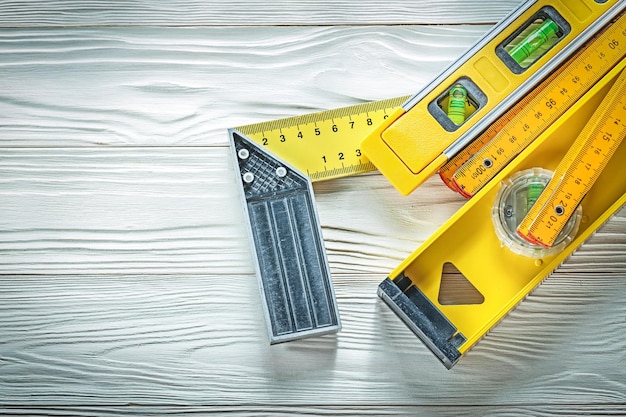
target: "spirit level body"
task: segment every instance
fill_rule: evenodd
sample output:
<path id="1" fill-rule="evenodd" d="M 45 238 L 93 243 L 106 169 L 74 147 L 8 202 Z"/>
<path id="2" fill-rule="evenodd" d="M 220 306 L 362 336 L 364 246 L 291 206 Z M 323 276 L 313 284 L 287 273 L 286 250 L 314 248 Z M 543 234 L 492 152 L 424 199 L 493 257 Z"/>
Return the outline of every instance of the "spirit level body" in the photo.
<path id="1" fill-rule="evenodd" d="M 621 146 L 607 165 L 582 204 L 585 218 L 573 239 L 562 251 L 540 259 L 534 259 L 516 254 L 501 244 L 492 225 L 491 212 L 500 183 L 515 173 L 538 166 L 550 170 L 555 168 L 609 90 L 626 63 L 622 62 L 596 85 L 474 197 L 470 200 L 412 254 L 393 271 L 379 287 L 379 295 L 449 369 L 478 341 L 619 209 L 626 203 L 626 177 L 623 172 L 626 161 L 626 146 Z M 451 262 L 485 298 L 481 304 L 445 305 L 439 302 L 442 268 Z"/>
<path id="2" fill-rule="evenodd" d="M 521 99 L 604 26 L 626 8 L 624 1 L 610 0 L 601 4 L 593 0 L 538 0 L 526 2 L 498 24 L 461 57 L 391 115 L 361 142 L 361 149 L 368 158 L 390 181 L 404 195 L 408 194 L 438 170 L 454 155 L 458 153 L 508 109 Z M 502 52 L 503 47 L 537 19 L 554 20 L 560 27 L 559 37 L 553 45 L 526 68 L 520 68 L 513 58 Z M 447 91 L 459 82 L 464 82 L 470 85 L 468 93 L 479 106 L 461 125 L 456 125 L 433 110 L 440 97 L 445 96 Z"/>

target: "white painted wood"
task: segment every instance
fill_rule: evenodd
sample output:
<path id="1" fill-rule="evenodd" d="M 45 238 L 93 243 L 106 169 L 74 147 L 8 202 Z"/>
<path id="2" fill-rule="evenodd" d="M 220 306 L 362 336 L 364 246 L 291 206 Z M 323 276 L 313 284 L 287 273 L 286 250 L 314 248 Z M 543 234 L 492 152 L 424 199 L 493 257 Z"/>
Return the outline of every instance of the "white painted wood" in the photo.
<path id="1" fill-rule="evenodd" d="M 256 281 L 225 134 L 228 127 L 415 92 L 520 1 L 497 2 L 448 0 L 397 2 L 382 4 L 370 1 L 274 2 L 175 2 L 56 0 L 52 1 L 0 1 L 0 127 L 0 415 L 203 415 L 211 412 L 233 415 L 290 415 L 561 416 L 626 414 L 626 308 L 622 298 L 626 288 L 626 208 L 622 210 L 467 354 L 455 368 L 448 372 L 376 296 L 376 285 L 464 203 L 434 177 L 409 197 L 400 197 L 379 173 L 315 184 L 315 192 L 343 324 L 340 334 L 269 347 L 267 342 Z M 427 26 L 432 23 L 453 23 L 459 26 Z M 411 26 L 390 26 L 394 23 L 424 23 Z"/>
<path id="2" fill-rule="evenodd" d="M 229 152 L 225 147 L 190 148 L 184 147 L 150 148 L 55 148 L 3 149 L 0 165 L 0 273 L 17 274 L 48 274 L 105 273 L 123 274 L 186 273 L 196 274 L 217 273 L 243 274 L 253 272 L 244 220 Z M 379 173 L 315 184 L 316 199 L 333 272 L 387 274 L 441 225 L 463 204 L 464 200 L 447 189 L 437 178 L 433 178 L 409 197 L 401 197 Z M 590 272 L 623 273 L 626 266 L 625 211 L 606 225 L 596 238 L 598 245 L 588 245 L 588 251 L 571 260 L 573 271 Z"/>
<path id="3" fill-rule="evenodd" d="M 212 274 L 200 275 L 5 276 L 0 279 L 0 317 L 2 328 L 0 390 L 12 405 L 31 406 L 88 405 L 212 405 L 249 407 L 254 404 L 313 405 L 420 405 L 425 406 L 488 405 L 531 406 L 541 404 L 593 405 L 625 403 L 626 383 L 621 365 L 626 358 L 624 289 L 626 280 L 600 274 L 557 274 L 538 289 L 449 372 L 433 356 L 374 294 L 381 276 L 340 274 L 334 277 L 344 327 L 338 335 L 270 346 L 266 340 L 255 277 L 248 275 Z"/>
<path id="4" fill-rule="evenodd" d="M 164 415 L 178 417 L 183 417 L 212 414 L 234 416 L 285 415 L 362 416 L 383 416 L 458 417 L 460 412 L 465 416 L 479 417 L 492 416 L 539 416 L 544 417 L 571 416 L 588 416 L 593 415 L 612 416 L 621 415 L 623 407 L 613 404 L 588 405 L 524 406 L 498 405 L 474 406 L 469 405 L 445 406 L 400 406 L 396 405 L 374 406 L 353 405 L 349 406 L 319 406 L 315 405 L 295 406 L 258 404 L 246 406 L 231 406 L 227 405 L 215 406 L 143 406 L 139 405 L 121 406 L 101 406 L 96 408 L 87 406 L 57 407 L 8 407 L 4 410 L 0 409 L 0 415 L 59 416 L 90 416 L 97 412 L 98 416 L 115 416 L 124 415 L 141 416 Z"/>
<path id="5" fill-rule="evenodd" d="M 382 3 L 374 0 L 351 1 L 347 0 L 305 0 L 282 0 L 271 2 L 261 2 L 252 0 L 222 1 L 181 0 L 173 2 L 164 2 L 156 0 L 142 0 L 130 2 L 119 0 L 103 2 L 84 0 L 36 0 L 22 1 L 1 0 L 0 5 L 0 27 L 43 26 L 126 26 L 237 25 L 343 25 L 366 24 L 431 24 L 492 23 L 499 20 L 520 4 L 523 0 L 500 0 L 496 2 L 485 0 L 468 1 L 464 0 L 395 0 Z"/>
<path id="6" fill-rule="evenodd" d="M 0 134 L 3 146 L 115 146 L 226 145 L 226 128 L 374 100 L 403 96 L 415 92 L 479 38 L 490 26 L 409 27 L 323 27 L 165 28 L 108 28 L 0 30 Z"/>
<path id="7" fill-rule="evenodd" d="M 615 416 L 622 415 L 623 407 L 613 404 L 590 405 L 522 406 L 499 405 L 475 406 L 466 405 L 448 406 L 400 406 L 396 405 L 376 406 L 318 406 L 314 405 L 300 406 L 258 404 L 247 406 L 152 406 L 118 406 L 82 407 L 78 406 L 66 407 L 8 407 L 4 410 L 0 409 L 0 415 L 59 416 L 92 416 L 95 412 L 99 416 L 116 416 L 123 415 L 142 416 L 162 415 L 182 417 L 212 414 L 234 416 L 278 415 L 283 416 L 291 415 L 356 416 L 383 416 L 458 417 L 460 412 L 465 416 L 479 417 L 492 416 L 537 416 L 546 417 L 569 416 L 567 417 L 596 415 L 607 416 Z"/>
<path id="8" fill-rule="evenodd" d="M 433 180 L 411 197 L 400 199 L 378 174 L 317 184 L 316 191 L 344 328 L 339 335 L 270 347 L 266 339 L 256 281 L 252 274 L 245 233 L 238 219 L 238 203 L 225 148 L 212 148 L 4 149 L 2 180 L 2 273 L 0 277 L 0 401 L 15 406 L 105 405 L 104 411 L 123 404 L 168 405 L 240 405 L 239 412 L 257 408 L 249 404 L 321 404 L 342 406 L 413 404 L 432 407 L 461 405 L 510 404 L 516 407 L 561 403 L 586 409 L 624 402 L 625 390 L 622 363 L 625 358 L 624 323 L 625 211 L 615 218 L 470 352 L 456 368 L 448 372 L 375 295 L 376 286 L 389 270 L 462 204 Z M 90 414 L 79 407 L 77 415 Z"/>

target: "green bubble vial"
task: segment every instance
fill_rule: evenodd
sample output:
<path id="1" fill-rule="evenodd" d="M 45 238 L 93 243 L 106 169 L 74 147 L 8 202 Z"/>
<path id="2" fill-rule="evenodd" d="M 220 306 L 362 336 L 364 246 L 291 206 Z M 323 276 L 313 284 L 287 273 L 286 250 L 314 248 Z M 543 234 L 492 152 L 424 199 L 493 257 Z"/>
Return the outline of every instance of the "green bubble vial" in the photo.
<path id="1" fill-rule="evenodd" d="M 466 118 L 466 111 L 467 91 L 465 87 L 460 84 L 456 84 L 450 89 L 449 94 L 448 101 L 447 114 L 451 121 L 457 125 L 460 125 L 464 123 Z"/>
<path id="2" fill-rule="evenodd" d="M 552 19 L 547 19 L 538 27 L 529 34 L 509 52 L 510 56 L 520 65 L 533 54 L 549 41 L 557 36 L 559 31 L 558 25 Z"/>
<path id="3" fill-rule="evenodd" d="M 540 183 L 529 183 L 528 185 L 526 199 L 527 207 L 528 211 L 535 203 L 544 189 L 544 185 Z"/>
<path id="4" fill-rule="evenodd" d="M 502 245 L 515 254 L 537 259 L 556 254 L 565 248 L 573 239 L 577 233 L 582 215 L 582 206 L 577 208 L 574 216 L 570 219 L 552 247 L 548 248 L 530 243 L 523 239 L 517 232 L 517 228 L 553 176 L 553 172 L 542 168 L 537 167 L 517 172 L 501 183 L 492 207 L 492 219 L 496 234 Z"/>

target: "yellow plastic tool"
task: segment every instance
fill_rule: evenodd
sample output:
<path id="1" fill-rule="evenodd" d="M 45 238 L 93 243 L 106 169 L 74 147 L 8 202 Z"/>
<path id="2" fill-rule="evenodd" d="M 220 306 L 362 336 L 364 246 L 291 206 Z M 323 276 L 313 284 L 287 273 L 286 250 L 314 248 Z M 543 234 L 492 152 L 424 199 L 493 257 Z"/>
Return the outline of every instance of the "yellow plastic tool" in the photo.
<path id="1" fill-rule="evenodd" d="M 421 91 L 410 99 L 364 139 L 360 149 L 403 195 L 408 194 L 438 170 L 453 156 L 457 154 L 551 73 L 622 12 L 626 9 L 626 3 L 621 0 L 608 0 L 603 3 L 592 0 L 535 0 L 527 1 L 495 27 L 455 63 L 445 70 Z M 459 123 L 458 113 L 448 114 L 448 104 L 451 90 L 461 85 L 467 92 L 467 103 L 464 121 Z"/>
<path id="2" fill-rule="evenodd" d="M 439 171 L 439 175 L 443 182 L 451 189 L 467 198 L 472 197 L 458 187 L 453 178 L 460 168 L 467 163 L 470 159 L 493 139 L 527 106 L 529 102 L 542 93 L 546 87 L 556 76 L 564 71 L 568 64 L 567 63 L 536 87 L 525 97 L 509 110 L 495 122 L 477 138 L 455 156 L 450 159 Z"/>
<path id="3" fill-rule="evenodd" d="M 526 2 L 420 93 L 402 104 L 407 98 L 400 98 L 241 127 L 240 131 L 250 137 L 263 149 L 306 174 L 314 181 L 356 174 L 374 169 L 370 157 L 396 187 L 406 194 L 482 133 L 481 144 L 488 143 L 547 91 L 552 79 L 564 75 L 581 77 L 564 64 L 578 54 L 595 52 L 598 56 L 591 66 L 602 62 L 604 67 L 597 83 L 575 103 L 557 103 L 562 115 L 500 173 L 400 266 L 379 287 L 379 294 L 405 322 L 449 368 L 626 201 L 626 178 L 622 173 L 626 150 L 620 146 L 582 203 L 584 217 L 555 252 L 531 251 L 536 258 L 522 256 L 504 240 L 491 222 L 495 209 L 506 211 L 496 199 L 501 192 L 498 182 L 522 177 L 525 169 L 538 165 L 549 170 L 554 169 L 603 97 L 608 92 L 624 62 L 602 77 L 617 60 L 612 52 L 622 53 L 626 40 L 626 30 L 617 25 L 626 8 L 624 1 L 568 0 L 538 0 Z M 475 293 L 470 299 L 451 301 L 441 294 L 442 274 L 451 269 L 463 277 Z M 611 38 L 603 38 L 602 48 L 589 41 L 607 28 L 612 28 Z M 541 195 L 534 183 L 527 195 L 527 207 Z M 248 185 L 257 177 L 245 172 L 241 180 Z M 284 171 L 277 170 L 273 173 L 280 178 Z M 480 151 L 477 146 L 470 149 L 472 153 Z M 428 133 L 416 138 L 415 132 Z"/>
<path id="4" fill-rule="evenodd" d="M 235 128 L 260 145 L 267 151 L 290 164 L 307 175 L 313 182 L 348 176 L 375 170 L 374 166 L 363 154 L 360 148 L 360 142 L 402 104 L 409 96 L 405 96 L 299 116 L 244 126 Z"/>
<path id="5" fill-rule="evenodd" d="M 519 235 L 531 243 L 547 247 L 552 247 L 565 226 L 621 144 L 626 134 L 626 73 L 624 70 L 605 98 L 556 169 L 553 176 L 517 229 Z"/>
<path id="6" fill-rule="evenodd" d="M 626 160 L 626 146 L 619 147 L 581 204 L 584 217 L 577 232 L 562 251 L 535 259 L 517 254 L 502 244 L 495 232 L 492 222 L 492 209 L 502 181 L 520 171 L 537 167 L 554 170 L 612 86 L 626 64 L 623 60 L 491 181 L 389 275 L 379 286 L 379 295 L 424 342 L 448 368 L 452 367 L 465 353 L 605 222 L 626 202 L 626 176 L 623 171 Z M 479 301 L 472 304 L 452 304 L 440 302 L 442 271 L 449 264 L 454 265 L 467 280 L 482 296 Z"/>
<path id="7" fill-rule="evenodd" d="M 511 120 L 484 146 L 473 154 L 471 158 L 456 171 L 452 177 L 452 182 L 460 193 L 467 197 L 473 196 L 503 167 L 561 115 L 618 62 L 626 56 L 626 42 L 620 42 L 626 29 L 626 15 L 622 15 L 616 22 L 609 26 L 573 59 L 562 67 L 546 81 L 541 93 L 528 101 L 522 110 Z M 461 152 L 455 159 L 465 152 Z"/>

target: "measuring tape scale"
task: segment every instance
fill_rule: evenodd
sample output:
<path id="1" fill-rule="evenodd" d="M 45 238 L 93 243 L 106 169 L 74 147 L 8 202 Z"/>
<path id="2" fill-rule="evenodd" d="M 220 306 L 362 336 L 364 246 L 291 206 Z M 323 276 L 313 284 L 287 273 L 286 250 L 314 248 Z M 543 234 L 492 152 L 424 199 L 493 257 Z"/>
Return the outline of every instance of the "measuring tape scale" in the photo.
<path id="1" fill-rule="evenodd" d="M 405 96 L 304 115 L 244 126 L 235 128 L 259 144 L 267 151 L 290 164 L 310 177 L 313 182 L 354 175 L 375 170 L 375 166 L 365 157 L 360 148 L 360 141 L 372 131 L 407 100 L 409 96 Z"/>
<path id="2" fill-rule="evenodd" d="M 624 1 L 609 0 L 601 4 L 593 0 L 562 1 L 558 0 L 526 1 L 526 2 L 498 24 L 453 64 L 409 100 L 362 141 L 361 149 L 398 191 L 405 195 L 411 192 L 475 139 L 547 77 L 559 68 L 577 51 L 626 9 Z M 456 100 L 459 87 L 464 89 L 470 106 L 466 106 L 465 118 L 459 115 L 460 105 L 450 106 L 451 100 Z"/>
<path id="3" fill-rule="evenodd" d="M 595 39 L 559 73 L 553 75 L 543 90 L 525 105 L 514 118 L 504 125 L 490 141 L 478 151 L 452 175 L 451 180 L 455 188 L 468 198 L 474 195 L 507 164 L 559 117 L 617 63 L 626 55 L 626 15 L 622 15 L 615 23 L 610 26 Z"/>
<path id="4" fill-rule="evenodd" d="M 517 229 L 519 235 L 531 243 L 547 247 L 552 246 L 582 200 L 596 181 L 623 140 L 626 135 L 626 69 L 621 74 L 606 97 L 556 169 L 553 176 Z"/>

